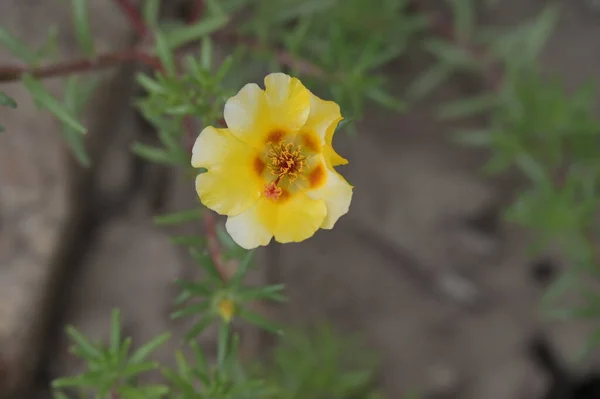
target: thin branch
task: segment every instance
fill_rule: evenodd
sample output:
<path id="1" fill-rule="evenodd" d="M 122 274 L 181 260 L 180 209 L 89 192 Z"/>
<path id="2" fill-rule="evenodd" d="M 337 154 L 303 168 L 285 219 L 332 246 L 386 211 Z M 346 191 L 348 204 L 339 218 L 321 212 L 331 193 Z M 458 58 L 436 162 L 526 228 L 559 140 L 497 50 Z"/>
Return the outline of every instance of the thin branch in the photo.
<path id="1" fill-rule="evenodd" d="M 24 74 L 28 73 L 37 78 L 48 78 L 89 72 L 123 64 L 134 62 L 140 62 L 156 69 L 161 69 L 162 67 L 158 58 L 141 51 L 134 49 L 126 49 L 98 55 L 92 58 L 85 58 L 62 62 L 34 68 L 15 66 L 0 66 L 0 83 L 16 81 L 21 79 Z"/>
<path id="2" fill-rule="evenodd" d="M 128 0 L 113 0 L 117 5 L 122 10 L 123 14 L 127 17 L 130 24 L 142 38 L 148 34 L 149 30 L 140 14 L 138 9 Z"/>
<path id="3" fill-rule="evenodd" d="M 192 5 L 191 10 L 186 21 L 190 24 L 194 23 L 200 20 L 204 12 L 204 0 L 194 0 Z"/>

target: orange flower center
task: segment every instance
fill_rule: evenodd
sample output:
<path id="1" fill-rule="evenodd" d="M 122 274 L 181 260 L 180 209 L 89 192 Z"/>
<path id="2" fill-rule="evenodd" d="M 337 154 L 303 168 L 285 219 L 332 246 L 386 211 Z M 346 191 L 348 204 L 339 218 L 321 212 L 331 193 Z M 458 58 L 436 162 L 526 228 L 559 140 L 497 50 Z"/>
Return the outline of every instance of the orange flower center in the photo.
<path id="1" fill-rule="evenodd" d="M 286 175 L 291 183 L 296 179 L 303 168 L 305 163 L 306 157 L 301 154 L 301 147 L 290 143 L 279 142 L 278 144 L 272 145 L 268 155 L 270 161 L 269 168 L 272 173 L 280 179 Z"/>
<path id="2" fill-rule="evenodd" d="M 281 142 L 276 144 L 272 144 L 268 154 L 268 167 L 271 173 L 276 176 L 274 181 L 266 185 L 263 193 L 266 198 L 273 200 L 279 199 L 283 193 L 283 189 L 278 185 L 285 176 L 291 184 L 297 179 L 304 169 L 306 158 L 301 152 L 301 147 L 290 143 Z"/>

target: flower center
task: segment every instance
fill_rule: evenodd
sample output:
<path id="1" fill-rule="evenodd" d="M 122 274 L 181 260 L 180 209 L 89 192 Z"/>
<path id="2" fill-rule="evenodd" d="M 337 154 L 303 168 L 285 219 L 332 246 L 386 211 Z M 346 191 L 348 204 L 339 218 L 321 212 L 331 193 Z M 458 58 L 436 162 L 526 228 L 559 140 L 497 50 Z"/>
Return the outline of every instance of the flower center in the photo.
<path id="1" fill-rule="evenodd" d="M 283 193 L 283 189 L 279 185 L 283 177 L 287 177 L 289 182 L 292 184 L 302 171 L 305 165 L 306 157 L 301 152 L 301 147 L 291 143 L 281 142 L 277 144 L 272 144 L 268 154 L 268 167 L 271 173 L 276 176 L 274 181 L 266 185 L 263 193 L 266 198 L 273 200 L 279 199 Z"/>
<path id="2" fill-rule="evenodd" d="M 272 145 L 268 155 L 270 161 L 269 166 L 270 171 L 279 179 L 285 176 L 292 182 L 296 179 L 303 168 L 305 163 L 306 157 L 302 155 L 300 151 L 301 147 L 293 144 L 280 142 L 279 144 Z"/>

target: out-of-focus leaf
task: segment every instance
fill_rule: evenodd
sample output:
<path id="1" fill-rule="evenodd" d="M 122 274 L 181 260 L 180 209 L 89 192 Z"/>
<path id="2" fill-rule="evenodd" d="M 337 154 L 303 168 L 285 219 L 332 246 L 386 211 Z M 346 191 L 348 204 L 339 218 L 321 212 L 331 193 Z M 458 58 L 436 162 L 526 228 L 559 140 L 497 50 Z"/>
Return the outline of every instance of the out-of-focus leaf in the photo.
<path id="1" fill-rule="evenodd" d="M 195 339 L 215 321 L 217 316 L 211 313 L 207 313 L 202 316 L 200 320 L 195 323 L 186 334 L 185 337 L 185 341 L 191 341 Z"/>
<path id="2" fill-rule="evenodd" d="M 172 76 L 176 74 L 176 68 L 174 59 L 172 51 L 166 38 L 164 34 L 160 31 L 156 31 L 155 38 L 156 52 L 163 66 L 167 73 Z"/>
<path id="3" fill-rule="evenodd" d="M 443 106 L 438 113 L 438 117 L 441 119 L 447 119 L 458 118 L 476 115 L 491 110 L 499 104 L 498 96 L 494 93 L 487 93 L 482 95 L 466 99 L 453 101 Z"/>
<path id="4" fill-rule="evenodd" d="M 546 7 L 540 14 L 536 20 L 527 31 L 524 38 L 526 44 L 526 48 L 525 50 L 529 56 L 533 59 L 539 54 L 553 30 L 558 20 L 559 14 L 558 7 L 555 3 Z"/>
<path id="5" fill-rule="evenodd" d="M 18 107 L 16 101 L 5 93 L 1 91 L 0 92 L 0 106 L 14 108 Z"/>
<path id="6" fill-rule="evenodd" d="M 37 55 L 24 43 L 19 39 L 13 35 L 6 29 L 0 26 L 0 45 L 5 48 L 14 56 L 18 58 L 29 65 L 37 63 Z"/>
<path id="7" fill-rule="evenodd" d="M 386 92 L 380 87 L 373 86 L 367 88 L 365 92 L 366 96 L 373 101 L 382 106 L 396 111 L 402 111 L 406 110 L 406 104 L 402 101 L 393 96 Z"/>
<path id="8" fill-rule="evenodd" d="M 153 162 L 165 165 L 176 165 L 177 163 L 167 152 L 162 149 L 136 142 L 132 147 L 132 151 L 136 154 Z"/>
<path id="9" fill-rule="evenodd" d="M 86 130 L 66 108 L 55 99 L 42 83 L 29 74 L 25 74 L 22 78 L 25 86 L 32 96 L 37 105 L 44 108 L 49 111 L 62 122 L 76 131 L 81 134 L 85 134 Z"/>
<path id="10" fill-rule="evenodd" d="M 95 47 L 89 19 L 89 7 L 88 0 L 72 0 L 72 6 L 73 20 L 76 38 L 79 44 L 86 55 L 91 56 L 95 53 Z"/>
<path id="11" fill-rule="evenodd" d="M 474 26 L 475 19 L 474 15 L 475 11 L 475 5 L 473 0 L 448 0 L 451 4 L 453 12 L 455 32 L 460 39 L 467 39 L 472 35 Z"/>
<path id="12" fill-rule="evenodd" d="M 296 18 L 301 19 L 316 13 L 323 12 L 337 4 L 337 0 L 305 0 L 297 2 L 293 5 L 282 7 L 280 11 L 273 17 L 273 22 L 285 22 Z"/>
<path id="13" fill-rule="evenodd" d="M 224 26 L 229 22 L 229 18 L 224 15 L 219 15 L 206 18 L 192 25 L 187 25 L 179 27 L 168 33 L 165 38 L 167 44 L 170 49 L 178 48 L 191 42 L 196 41 L 218 30 Z"/>
<path id="14" fill-rule="evenodd" d="M 235 273 L 230 281 L 231 285 L 237 287 L 241 286 L 243 280 L 252 264 L 252 260 L 254 255 L 254 250 L 248 250 L 242 259 Z"/>
<path id="15" fill-rule="evenodd" d="M 492 136 L 493 132 L 489 130 L 471 130 L 469 131 L 459 132 L 454 135 L 454 140 L 458 143 L 462 145 L 473 147 L 490 147 L 492 144 Z"/>
<path id="16" fill-rule="evenodd" d="M 164 333 L 154 338 L 136 350 L 129 360 L 128 364 L 138 364 L 144 362 L 152 352 L 156 351 L 163 344 L 170 339 L 171 335 L 170 333 Z"/>
<path id="17" fill-rule="evenodd" d="M 110 352 L 112 356 L 118 356 L 121 343 L 121 334 L 120 311 L 114 308 L 111 314 L 110 339 Z"/>
<path id="18" fill-rule="evenodd" d="M 239 317 L 240 317 L 248 322 L 257 326 L 269 332 L 279 335 L 283 335 L 283 329 L 276 323 L 272 321 L 267 319 L 261 315 L 243 308 L 239 309 Z"/>
<path id="19" fill-rule="evenodd" d="M 70 338 L 75 342 L 76 348 L 80 350 L 82 355 L 84 356 L 86 360 L 90 361 L 98 358 L 102 355 L 101 351 L 97 348 L 82 334 L 78 330 L 72 326 L 67 326 L 66 331 Z"/>
<path id="20" fill-rule="evenodd" d="M 195 208 L 193 209 L 187 210 L 164 215 L 155 216 L 153 219 L 154 223 L 160 225 L 164 225 L 177 224 L 191 221 L 201 219 L 203 214 L 201 208 Z"/>
<path id="21" fill-rule="evenodd" d="M 82 93 L 81 91 L 86 89 L 85 85 L 82 85 L 79 77 L 73 76 L 68 78 L 65 86 L 64 97 L 64 105 L 71 114 L 78 115 L 82 112 L 83 105 L 87 103 L 87 97 L 91 91 L 91 90 Z M 63 135 L 76 158 L 83 166 L 88 166 L 92 163 L 85 149 L 85 146 L 83 138 L 77 131 L 70 126 L 65 124 L 62 130 Z"/>
<path id="22" fill-rule="evenodd" d="M 477 64 L 473 58 L 472 54 L 454 44 L 438 39 L 429 39 L 424 44 L 425 49 L 435 55 L 442 61 L 456 67 L 465 68 L 476 68 Z"/>
<path id="23" fill-rule="evenodd" d="M 212 64 L 213 48 L 211 39 L 207 35 L 202 39 L 201 56 L 201 64 L 204 69 L 208 71 L 211 69 Z"/>
<path id="24" fill-rule="evenodd" d="M 443 64 L 439 64 L 431 68 L 422 74 L 410 84 L 407 90 L 407 97 L 416 100 L 421 99 L 429 94 L 449 77 L 453 71 L 453 68 Z"/>
<path id="25" fill-rule="evenodd" d="M 159 12 L 160 10 L 161 0 L 144 0 L 142 8 L 142 13 L 145 24 L 149 27 L 152 28 L 156 27 L 158 20 Z"/>

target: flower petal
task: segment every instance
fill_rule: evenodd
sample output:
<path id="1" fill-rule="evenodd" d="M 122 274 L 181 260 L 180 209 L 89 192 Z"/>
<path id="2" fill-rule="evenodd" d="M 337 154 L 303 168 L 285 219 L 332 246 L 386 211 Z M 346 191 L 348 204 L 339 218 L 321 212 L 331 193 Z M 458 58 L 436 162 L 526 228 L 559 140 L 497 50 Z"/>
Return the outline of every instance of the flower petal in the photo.
<path id="1" fill-rule="evenodd" d="M 257 203 L 255 206 L 238 215 L 228 217 L 225 227 L 232 239 L 240 246 L 245 249 L 252 249 L 260 246 L 264 246 L 268 245 L 274 235 L 269 228 L 261 221 L 257 212 Z"/>
<path id="2" fill-rule="evenodd" d="M 320 170 L 324 172 L 323 184 L 318 188 L 312 190 L 308 190 L 307 194 L 310 198 L 323 200 L 327 209 L 327 214 L 321 226 L 320 227 L 324 229 L 332 229 L 339 218 L 348 212 L 352 198 L 353 192 L 353 187 L 339 174 L 331 168 L 322 167 L 314 170 Z"/>
<path id="3" fill-rule="evenodd" d="M 333 136 L 335 132 L 337 127 L 337 123 L 328 127 L 325 137 L 325 146 L 323 150 L 323 153 L 327 162 L 331 167 L 340 165 L 344 165 L 348 163 L 348 160 L 342 157 L 337 153 L 333 147 Z"/>
<path id="4" fill-rule="evenodd" d="M 257 169 L 257 164 L 258 155 L 252 147 L 236 139 L 228 129 L 217 129 L 213 127 L 207 127 L 200 134 L 194 145 L 192 152 L 192 166 L 206 168 L 207 172 L 198 175 L 196 179 L 196 189 L 202 203 L 207 207 L 220 214 L 235 215 L 245 211 L 254 204 L 261 194 L 264 184 Z"/>
<path id="5" fill-rule="evenodd" d="M 261 197 L 254 206 L 242 214 L 228 218 L 226 225 L 227 230 L 237 244 L 247 249 L 262 245 L 267 245 L 273 235 L 279 243 L 300 242 L 312 236 L 322 224 L 326 216 L 327 210 L 324 201 L 310 198 L 304 193 L 296 193 L 286 198 L 276 201 Z"/>
<path id="6" fill-rule="evenodd" d="M 241 140 L 252 145 L 260 145 L 260 141 L 264 140 L 264 137 L 270 129 L 271 125 L 269 118 L 268 105 L 266 101 L 265 92 L 257 85 L 253 83 L 247 84 L 234 96 L 227 100 L 224 109 L 224 118 L 227 125 L 235 136 Z"/>
<path id="7" fill-rule="evenodd" d="M 296 133 L 306 122 L 309 115 L 311 103 L 310 98 L 310 93 L 298 79 L 282 73 L 271 73 L 265 77 L 264 81 L 266 90 L 265 95 L 268 105 L 271 122 L 275 129 L 280 129 L 287 133 Z"/>
<path id="8" fill-rule="evenodd" d="M 319 137 L 320 141 L 325 144 L 325 140 L 328 132 L 331 127 L 335 130 L 336 126 L 343 118 L 338 104 L 332 101 L 323 100 L 311 93 L 310 97 L 311 99 L 310 113 L 303 130 L 305 130 L 315 134 Z M 328 144 L 331 145 L 331 139 Z"/>

